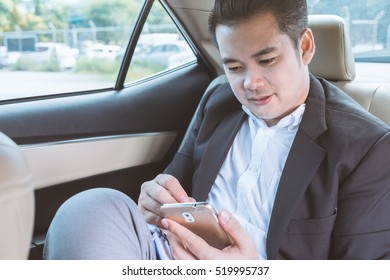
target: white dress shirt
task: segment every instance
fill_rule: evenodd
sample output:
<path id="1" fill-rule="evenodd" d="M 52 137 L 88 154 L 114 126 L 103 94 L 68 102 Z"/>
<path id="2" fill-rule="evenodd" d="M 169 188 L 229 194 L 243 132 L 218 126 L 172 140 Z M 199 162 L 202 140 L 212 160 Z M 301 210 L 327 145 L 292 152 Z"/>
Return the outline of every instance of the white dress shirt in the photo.
<path id="1" fill-rule="evenodd" d="M 291 114 L 280 120 L 276 126 L 268 127 L 264 121 L 255 117 L 246 107 L 242 108 L 249 116 L 238 132 L 208 196 L 207 201 L 213 204 L 218 212 L 223 208 L 231 211 L 253 238 L 260 258 L 267 259 L 266 250 L 266 239 L 273 206 L 280 178 L 289 152 L 305 110 L 304 103 Z"/>

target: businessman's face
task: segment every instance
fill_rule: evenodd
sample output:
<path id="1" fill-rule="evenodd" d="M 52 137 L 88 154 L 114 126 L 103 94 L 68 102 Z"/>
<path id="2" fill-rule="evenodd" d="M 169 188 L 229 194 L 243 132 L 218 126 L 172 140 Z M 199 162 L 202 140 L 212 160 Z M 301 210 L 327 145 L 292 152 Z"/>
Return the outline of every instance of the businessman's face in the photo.
<path id="1" fill-rule="evenodd" d="M 308 65 L 314 55 L 314 42 L 311 31 L 307 30 L 302 34 L 298 49 L 294 46 L 291 40 L 287 35 L 280 32 L 275 17 L 269 13 L 263 13 L 255 16 L 234 26 L 218 25 L 216 29 L 216 36 L 226 75 L 233 91 L 238 100 L 259 118 L 263 119 L 270 126 L 275 125 L 279 120 L 293 111 L 306 100 L 309 90 L 310 83 L 309 78 Z"/>

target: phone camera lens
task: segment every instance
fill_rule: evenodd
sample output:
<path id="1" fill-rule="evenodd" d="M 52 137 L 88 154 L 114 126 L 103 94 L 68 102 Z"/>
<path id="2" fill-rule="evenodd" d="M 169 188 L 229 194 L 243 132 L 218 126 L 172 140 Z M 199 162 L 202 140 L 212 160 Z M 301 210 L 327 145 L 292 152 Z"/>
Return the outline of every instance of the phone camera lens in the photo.
<path id="1" fill-rule="evenodd" d="M 195 218 L 193 216 L 190 212 L 183 212 L 182 215 L 186 222 L 192 223 L 195 222 Z"/>

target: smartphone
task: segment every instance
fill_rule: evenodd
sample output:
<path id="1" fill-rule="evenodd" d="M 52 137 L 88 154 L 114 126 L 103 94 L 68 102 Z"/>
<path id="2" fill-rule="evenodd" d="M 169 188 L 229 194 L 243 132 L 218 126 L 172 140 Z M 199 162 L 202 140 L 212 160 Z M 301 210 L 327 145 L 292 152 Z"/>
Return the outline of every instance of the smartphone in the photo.
<path id="1" fill-rule="evenodd" d="M 211 204 L 204 202 L 196 202 L 194 203 L 181 203 L 165 204 L 161 206 L 161 210 L 164 216 L 165 217 L 173 220 L 184 226 L 205 240 L 210 245 L 218 249 L 222 249 L 232 244 L 231 240 L 227 233 L 222 228 L 219 224 L 217 217 L 217 214 L 214 208 Z"/>

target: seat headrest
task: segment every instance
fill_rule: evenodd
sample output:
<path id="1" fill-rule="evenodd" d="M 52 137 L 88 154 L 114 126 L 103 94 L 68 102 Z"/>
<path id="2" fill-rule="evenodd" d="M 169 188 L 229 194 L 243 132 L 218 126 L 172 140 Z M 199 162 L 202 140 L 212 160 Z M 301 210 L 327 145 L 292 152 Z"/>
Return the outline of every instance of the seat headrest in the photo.
<path id="1" fill-rule="evenodd" d="M 341 17 L 334 15 L 309 15 L 309 28 L 313 31 L 316 48 L 315 54 L 309 66 L 310 72 L 317 76 L 319 76 L 331 81 L 352 81 L 355 77 L 355 66 L 351 43 L 343 20 Z"/>

